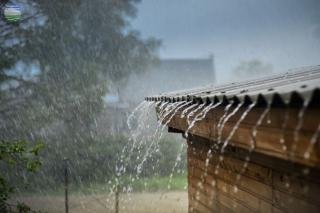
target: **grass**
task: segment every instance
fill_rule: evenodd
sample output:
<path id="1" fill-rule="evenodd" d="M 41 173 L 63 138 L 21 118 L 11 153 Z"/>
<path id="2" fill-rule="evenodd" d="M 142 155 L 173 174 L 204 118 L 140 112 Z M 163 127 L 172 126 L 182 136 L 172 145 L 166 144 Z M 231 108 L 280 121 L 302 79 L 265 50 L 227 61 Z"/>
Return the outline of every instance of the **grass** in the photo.
<path id="1" fill-rule="evenodd" d="M 159 191 L 163 191 L 176 190 L 174 191 L 181 190 L 185 190 L 187 186 L 187 180 L 186 176 L 178 175 L 180 176 L 173 176 L 170 182 L 170 177 L 156 177 L 140 179 L 135 181 L 132 185 L 133 191 L 146 191 L 150 192 Z"/>
<path id="2" fill-rule="evenodd" d="M 157 213 L 178 212 L 188 212 L 188 196 L 187 191 L 167 191 L 165 192 L 140 192 L 127 194 L 125 193 L 120 194 L 119 204 L 120 212 L 124 213 L 128 212 L 132 213 L 151 212 Z M 90 195 L 69 195 L 69 208 L 70 212 L 88 213 L 89 212 L 101 213 L 110 212 L 115 212 L 115 198 L 114 194 L 94 194 Z M 16 199 L 27 204 L 34 210 L 43 212 L 58 213 L 65 212 L 64 201 L 64 195 L 56 196 L 49 195 L 45 196 L 37 195 L 39 196 L 22 196 Z"/>
<path id="3" fill-rule="evenodd" d="M 125 188 L 130 187 L 132 192 L 145 192 L 168 191 L 181 191 L 186 190 L 187 186 L 187 179 L 186 175 L 180 175 L 174 175 L 171 180 L 169 176 L 161 177 L 157 176 L 157 177 L 144 178 L 133 180 L 128 177 L 124 177 L 120 180 L 122 184 L 120 186 L 122 185 L 121 189 Z M 113 188 L 114 188 L 112 183 L 104 183 L 94 182 L 89 184 L 74 184 L 70 183 L 68 189 L 69 187 L 69 194 L 74 195 L 81 195 L 100 194 L 104 194 L 112 192 Z M 57 188 L 34 192 L 25 192 L 21 194 L 31 196 L 45 195 L 60 196 L 64 194 L 64 186 L 57 187 Z"/>

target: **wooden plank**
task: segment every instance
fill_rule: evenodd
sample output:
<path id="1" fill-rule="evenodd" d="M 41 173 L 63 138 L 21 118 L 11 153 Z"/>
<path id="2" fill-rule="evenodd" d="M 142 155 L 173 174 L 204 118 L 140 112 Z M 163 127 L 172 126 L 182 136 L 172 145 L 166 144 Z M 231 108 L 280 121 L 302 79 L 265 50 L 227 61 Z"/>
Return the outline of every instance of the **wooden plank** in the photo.
<path id="1" fill-rule="evenodd" d="M 308 147 L 312 136 L 317 126 L 320 122 L 320 114 L 318 109 L 311 109 L 306 112 L 306 116 L 303 123 L 303 127 L 299 135 L 298 141 L 294 141 L 294 129 L 297 123 L 297 119 L 292 115 L 288 122 L 287 128 L 283 132 L 281 129 L 283 124 L 283 120 L 277 118 L 285 114 L 278 109 L 272 109 L 270 114 L 271 120 L 271 125 L 266 120 L 258 129 L 257 135 L 255 139 L 256 143 L 255 152 L 261 153 L 283 159 L 301 163 L 306 165 L 320 167 L 320 146 L 314 146 L 314 148 L 309 159 L 304 158 L 304 154 Z M 241 147 L 247 149 L 251 146 L 252 130 L 258 118 L 254 119 L 254 115 L 258 116 L 262 112 L 257 109 L 256 113 L 254 109 L 250 114 L 249 120 L 245 119 L 233 136 L 230 141 L 230 145 Z M 190 131 L 191 134 L 197 135 L 216 142 L 218 133 L 216 126 L 221 115 L 220 111 L 210 113 L 204 120 L 197 122 L 195 126 Z M 176 115 L 173 118 L 169 124 L 170 127 L 184 131 L 188 128 L 187 126 L 186 119 Z M 227 122 L 222 132 L 222 142 L 226 139 L 237 121 L 236 116 L 228 122 Z M 281 144 L 280 140 L 284 135 L 285 144 Z M 297 110 L 291 110 L 290 113 L 297 113 Z M 295 125 L 292 124 L 296 121 Z M 296 148 L 291 148 L 296 146 Z"/>
<path id="2" fill-rule="evenodd" d="M 220 153 L 213 154 L 212 158 L 209 159 L 209 163 L 207 169 L 205 164 L 209 148 L 212 146 L 212 139 L 214 136 L 211 123 L 211 131 L 209 123 L 205 124 L 206 128 L 198 127 L 201 138 L 194 135 L 188 136 L 188 170 L 189 198 L 193 203 L 196 198 L 207 208 L 215 209 L 212 200 L 216 200 L 219 205 L 230 211 L 241 212 L 250 212 L 254 211 L 265 212 L 319 212 L 320 208 L 320 174 L 318 168 L 308 167 L 312 164 L 305 163 L 303 164 L 296 164 L 298 158 L 290 159 L 275 155 L 280 146 L 267 144 L 260 145 L 260 150 L 269 150 L 261 154 L 254 152 L 250 154 L 251 158 L 242 174 L 241 178 L 237 180 L 237 176 L 244 167 L 245 158 L 249 157 L 249 152 L 244 149 L 233 146 L 227 147 L 221 163 L 219 159 L 221 157 Z M 264 134 L 265 141 L 271 138 L 271 141 L 276 141 L 278 136 Z M 226 124 L 225 134 L 229 133 L 232 127 L 232 123 Z M 267 129 L 262 129 L 259 138 L 264 133 L 269 131 L 269 127 L 262 127 Z M 300 144 L 296 147 L 300 150 L 305 148 L 305 144 Z M 238 138 L 232 138 L 232 143 L 237 143 Z M 209 131 L 209 139 L 200 134 L 207 135 L 206 131 Z M 246 125 L 240 127 L 245 130 L 250 129 Z M 306 141 L 308 136 L 302 135 L 302 140 Z M 218 173 L 215 173 L 215 169 L 218 163 L 219 167 Z M 279 135 L 281 131 L 270 128 Z M 287 139 L 292 137 L 292 132 L 285 137 Z M 302 173 L 306 168 L 308 172 L 305 174 Z M 236 193 L 234 190 L 235 183 L 237 187 Z M 264 154 L 271 152 L 268 156 Z M 285 155 L 283 151 L 280 155 Z M 200 197 L 195 196 L 200 193 Z M 248 140 L 248 137 L 242 140 Z M 238 142 L 237 146 L 240 147 Z"/>
<path id="3" fill-rule="evenodd" d="M 267 201 L 260 198 L 251 193 L 247 190 L 243 190 L 243 187 L 238 187 L 238 189 L 235 193 L 233 183 L 227 181 L 218 175 L 215 179 L 212 175 L 207 175 L 204 181 L 200 180 L 200 175 L 203 171 L 196 169 L 193 175 L 192 179 L 191 184 L 201 192 L 205 193 L 209 197 L 219 197 L 219 194 L 217 194 L 217 190 L 219 193 L 223 193 L 236 201 L 236 202 L 249 209 L 257 211 L 272 212 L 272 200 Z M 216 189 L 210 184 L 214 181 L 216 184 Z M 198 187 L 201 186 L 203 187 Z"/>
<path id="4" fill-rule="evenodd" d="M 228 193 L 228 189 L 224 188 L 226 186 L 222 185 L 217 192 L 217 196 L 213 198 L 216 199 L 221 203 L 228 206 L 227 208 L 235 212 L 283 212 L 283 211 L 276 207 L 271 205 L 271 204 L 263 202 L 258 200 L 254 205 L 258 206 L 255 210 L 248 206 L 248 203 L 243 202 L 239 201 L 239 198 L 244 199 L 240 197 L 245 195 L 238 194 L 237 196 L 232 195 L 232 193 Z M 200 193 L 200 196 L 197 198 L 203 202 L 208 203 L 207 198 L 211 196 L 207 194 L 206 193 L 206 189 L 211 187 L 209 187 L 206 183 L 202 189 L 197 188 L 197 183 L 193 183 L 190 187 L 194 190 L 190 192 L 194 194 Z M 215 207 L 209 207 L 213 210 L 217 209 L 215 205 Z M 202 196 L 203 193 L 205 197 Z M 213 200 L 210 204 L 212 204 Z M 210 206 L 208 205 L 206 204 L 206 206 Z"/>
<path id="5" fill-rule="evenodd" d="M 271 170 L 270 168 L 265 167 L 252 163 L 254 162 L 249 162 L 246 170 L 244 171 L 243 175 L 249 177 L 262 183 L 268 184 L 270 185 L 272 181 Z M 243 167 L 244 163 L 245 162 L 231 157 L 229 156 L 224 156 L 224 159 L 220 166 L 220 168 L 226 170 L 224 171 L 232 172 L 236 174 L 240 173 Z M 219 156 L 215 156 L 210 159 L 210 167 L 212 167 L 212 169 L 210 169 L 213 173 L 216 166 L 219 161 Z M 198 160 L 201 156 L 198 155 L 196 159 L 192 158 L 192 160 L 199 163 L 194 166 L 201 168 L 205 165 L 204 164 L 205 159 Z M 188 152 L 188 156 L 193 154 Z"/>
<path id="6" fill-rule="evenodd" d="M 205 213 L 209 212 L 207 213 L 218 212 L 222 212 L 219 207 L 218 204 L 217 204 L 211 208 L 210 209 L 203 205 L 200 201 L 196 200 L 193 200 L 189 208 L 189 212 L 192 213 L 196 212 L 199 213 Z"/>
<path id="7" fill-rule="evenodd" d="M 283 159 L 276 158 L 259 153 L 255 152 L 250 154 L 247 150 L 237 147 L 231 146 L 226 149 L 226 155 L 232 158 L 238 159 L 243 161 L 250 157 L 250 162 L 261 166 L 269 168 L 280 173 L 286 173 L 292 175 L 290 176 L 295 176 L 306 181 L 316 183 L 320 185 L 320 170 L 317 168 L 313 168 L 300 164 L 291 161 L 287 161 Z"/>
<path id="8" fill-rule="evenodd" d="M 204 194 L 203 193 L 192 186 L 189 186 L 192 194 L 195 195 L 192 199 L 193 204 L 192 205 L 193 209 L 198 212 L 212 212 L 215 210 L 217 210 L 219 212 L 224 212 L 229 213 L 233 212 L 228 206 L 230 205 L 228 204 L 223 203 L 219 200 L 214 200 L 216 199 L 209 200 L 209 198 Z"/>
<path id="9" fill-rule="evenodd" d="M 270 185 L 267 185 L 256 180 L 248 177 L 244 175 L 242 176 L 241 177 L 239 181 L 236 180 L 237 174 L 231 172 L 224 169 L 220 169 L 219 173 L 215 176 L 222 180 L 223 180 L 233 186 L 236 184 L 237 188 L 241 190 L 245 191 L 262 200 L 262 199 L 266 201 L 272 202 L 272 189 Z M 207 176 L 207 180 L 205 180 L 209 183 L 213 181 L 211 178 L 213 176 Z"/>
<path id="10" fill-rule="evenodd" d="M 302 178 L 298 178 L 289 174 L 285 174 L 274 171 L 272 177 L 273 175 L 273 187 L 279 191 L 279 192 L 287 194 L 300 200 L 303 200 L 314 205 L 318 205 L 320 209 L 320 185 L 303 179 Z"/>
<path id="11" fill-rule="evenodd" d="M 252 208 L 256 211 L 263 212 L 278 212 L 282 210 L 292 212 L 299 212 L 307 210 L 311 212 L 315 212 L 320 209 L 316 205 L 301 199 L 299 199 L 294 196 L 287 194 L 277 190 L 273 191 L 274 195 L 274 199 L 271 204 L 258 198 L 258 197 L 251 194 L 246 191 L 242 191 L 242 187 L 239 187 L 238 191 L 234 193 L 232 183 L 227 183 L 226 179 L 217 175 L 217 179 L 214 179 L 217 184 L 217 191 L 215 191 L 209 183 L 211 183 L 213 179 L 211 175 L 208 175 L 204 183 L 200 179 L 200 178 L 204 171 L 200 171 L 197 167 L 192 175 L 192 180 L 189 186 L 193 187 L 197 191 L 192 191 L 189 193 L 197 194 L 198 192 L 206 194 L 206 198 L 199 198 L 207 202 L 207 198 L 215 198 L 219 200 L 219 202 L 221 197 L 228 199 L 225 196 L 234 201 L 228 203 L 232 204 L 235 209 L 239 204 L 247 208 Z M 291 207 L 293 202 L 295 203 L 295 207 Z M 202 188 L 198 186 L 202 184 Z M 241 210 L 237 210 L 238 213 Z M 222 192 L 223 196 L 221 196 Z"/>
<path id="12" fill-rule="evenodd" d="M 245 171 L 240 179 L 240 181 L 236 182 L 237 175 L 241 169 L 236 168 L 243 163 L 239 160 L 228 157 L 226 157 L 224 162 L 219 170 L 219 172 L 216 176 L 227 182 L 231 184 L 237 183 L 237 186 L 253 194 L 258 197 L 271 201 L 272 199 L 272 187 L 278 190 L 309 202 L 320 207 L 320 197 L 318 196 L 320 193 L 320 184 L 312 182 L 300 177 L 297 177 L 293 175 L 272 170 L 265 173 L 263 167 L 250 162 L 246 171 Z M 191 175 L 193 170 L 200 169 L 204 173 L 205 169 L 210 175 L 215 175 L 214 172 L 215 165 L 210 163 L 206 169 L 204 160 L 200 160 L 196 158 L 192 158 L 192 155 L 190 155 L 189 162 L 189 169 L 191 169 Z M 266 173 L 269 174 L 267 179 L 262 178 Z M 254 191 L 250 190 L 254 188 Z"/>
<path id="13" fill-rule="evenodd" d="M 291 196 L 285 193 L 275 190 L 274 191 L 274 201 L 275 205 L 280 206 L 280 208 L 287 212 L 298 212 L 296 213 L 302 212 L 306 212 L 315 213 L 319 212 L 319 206 L 314 205 L 309 203 L 302 199 L 299 199 L 293 196 Z"/>
<path id="14" fill-rule="evenodd" d="M 295 108 L 287 108 L 289 109 L 281 108 L 272 108 L 262 121 L 261 127 L 266 127 L 278 129 L 282 127 L 284 120 L 287 115 L 286 129 L 291 131 L 295 129 L 299 120 L 298 115 L 301 109 Z M 303 124 L 301 128 L 302 131 L 308 131 L 312 132 L 316 129 L 319 124 L 320 120 L 320 110 L 317 108 L 309 108 L 304 112 Z M 243 123 L 251 126 L 255 125 L 257 121 L 261 115 L 265 110 L 265 108 L 254 108 L 250 112 L 242 122 Z M 224 107 L 219 107 L 209 111 L 206 116 L 205 121 L 212 121 L 217 122 L 224 113 Z M 229 120 L 229 122 L 234 123 L 239 120 L 240 117 L 247 108 L 241 107 L 239 111 L 233 116 Z M 176 114 L 177 117 L 180 117 L 181 113 L 184 109 L 180 109 Z M 234 108 L 230 108 L 229 112 L 235 109 Z"/>
<path id="15" fill-rule="evenodd" d="M 253 164 L 254 167 L 258 167 L 263 170 L 267 169 L 268 170 L 272 169 L 273 170 L 284 173 L 289 173 L 294 176 L 305 179 L 312 182 L 320 184 L 320 173 L 319 169 L 314 168 L 310 168 L 290 161 L 290 162 L 265 155 L 254 152 L 249 155 L 249 152 L 243 149 L 234 147 L 228 147 L 224 155 L 226 159 L 230 158 L 234 161 L 238 161 L 238 166 L 234 169 L 238 168 L 239 172 L 243 166 L 244 162 L 242 162 L 250 156 L 249 164 Z M 192 136 L 192 139 L 197 141 L 194 143 L 189 145 L 188 153 L 191 157 L 193 156 L 203 161 L 203 163 L 206 159 L 207 153 L 210 146 L 210 142 L 202 138 Z M 217 161 L 220 155 L 217 152 L 211 160 Z M 307 176 L 306 172 L 307 170 Z"/>

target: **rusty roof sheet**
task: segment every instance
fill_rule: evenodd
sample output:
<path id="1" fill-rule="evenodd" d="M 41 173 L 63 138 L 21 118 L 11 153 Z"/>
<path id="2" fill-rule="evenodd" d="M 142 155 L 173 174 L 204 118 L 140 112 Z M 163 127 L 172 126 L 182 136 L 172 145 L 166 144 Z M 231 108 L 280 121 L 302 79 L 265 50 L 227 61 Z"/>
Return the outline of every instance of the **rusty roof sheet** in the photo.
<path id="1" fill-rule="evenodd" d="M 299 106 L 307 103 L 310 104 L 320 106 L 320 65 L 316 66 L 300 68 L 286 73 L 274 75 L 249 81 L 237 82 L 221 85 L 204 87 L 181 91 L 172 92 L 149 97 L 146 98 L 147 101 L 167 101 L 171 102 L 182 101 L 207 102 L 223 102 L 227 103 L 231 101 L 252 103 L 253 102 L 266 105 L 268 104 L 275 105 L 286 105 Z"/>

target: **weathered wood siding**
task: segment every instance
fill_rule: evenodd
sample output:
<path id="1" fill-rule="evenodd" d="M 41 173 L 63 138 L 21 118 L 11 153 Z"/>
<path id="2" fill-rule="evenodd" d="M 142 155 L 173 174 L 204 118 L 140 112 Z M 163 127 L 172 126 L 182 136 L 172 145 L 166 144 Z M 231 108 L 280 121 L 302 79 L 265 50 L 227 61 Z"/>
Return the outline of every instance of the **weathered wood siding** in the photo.
<path id="1" fill-rule="evenodd" d="M 241 123 L 232 136 L 224 154 L 220 154 L 221 146 L 228 137 L 247 108 L 243 107 L 227 121 L 222 131 L 220 148 L 216 149 L 216 153 L 208 158 L 208 149 L 217 145 L 218 136 L 218 124 L 221 118 L 225 113 L 223 106 L 210 111 L 204 119 L 196 123 L 189 133 L 188 139 L 188 168 L 189 212 L 320 212 L 320 152 L 319 139 L 313 147 L 309 158 L 303 157 L 310 146 L 310 141 L 316 131 L 320 122 L 320 108 L 307 108 L 300 121 L 299 116 L 302 111 L 298 108 L 271 108 L 266 115 L 257 129 L 256 137 L 252 134 L 257 122 L 266 108 L 253 108 L 247 116 Z M 188 128 L 187 119 L 180 116 L 182 111 L 181 109 L 168 124 L 170 132 L 185 132 Z M 255 146 L 253 152 L 249 151 L 253 140 Z M 295 139 L 296 129 L 301 123 L 301 127 Z M 233 111 L 231 106 L 229 113 Z"/>
<path id="2" fill-rule="evenodd" d="M 224 156 L 224 160 L 219 163 L 219 158 L 222 156 L 215 152 L 208 158 L 208 151 L 212 143 L 206 139 L 192 136 L 188 140 L 188 180 L 189 202 L 189 212 L 320 212 L 320 180 L 319 171 L 314 169 L 272 157 L 256 153 L 251 154 L 245 150 L 240 148 L 228 148 Z M 250 156 L 250 160 L 247 167 L 244 167 L 245 159 Z M 216 170 L 218 163 L 220 168 Z M 209 159 L 207 165 L 205 160 Z"/>
<path id="3" fill-rule="evenodd" d="M 296 108 L 272 108 L 263 120 L 261 124 L 257 129 L 257 134 L 255 138 L 255 152 L 257 152 L 283 159 L 301 163 L 306 165 L 320 167 L 320 146 L 316 144 L 313 148 L 308 159 L 303 156 L 309 146 L 311 138 L 317 129 L 320 122 L 320 108 L 310 108 L 305 111 L 303 117 L 297 140 L 294 139 L 295 130 L 299 122 L 299 117 L 300 109 Z M 235 132 L 229 143 L 231 145 L 247 149 L 249 149 L 251 145 L 252 133 L 254 127 L 265 108 L 254 108 L 240 124 L 239 128 Z M 207 114 L 206 118 L 196 123 L 196 124 L 190 131 L 192 134 L 216 141 L 218 137 L 218 124 L 220 119 L 224 113 L 224 107 L 219 107 L 219 108 L 212 110 Z M 244 106 L 233 116 L 226 123 L 222 131 L 222 142 L 227 138 L 238 120 L 246 109 Z M 179 113 L 169 122 L 168 126 L 178 130 L 185 131 L 188 127 L 188 125 L 185 118 L 180 118 L 180 114 Z M 231 108 L 228 113 L 230 113 L 234 108 Z M 283 137 L 283 143 L 279 140 Z"/>

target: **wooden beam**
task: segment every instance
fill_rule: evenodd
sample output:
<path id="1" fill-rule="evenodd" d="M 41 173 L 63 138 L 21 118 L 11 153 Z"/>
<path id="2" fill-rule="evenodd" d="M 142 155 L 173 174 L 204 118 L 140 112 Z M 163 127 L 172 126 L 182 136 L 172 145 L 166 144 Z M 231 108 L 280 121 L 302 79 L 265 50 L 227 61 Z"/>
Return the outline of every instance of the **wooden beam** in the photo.
<path id="1" fill-rule="evenodd" d="M 282 159 L 314 167 L 320 167 L 320 153 L 319 138 L 313 147 L 309 158 L 305 158 L 305 154 L 310 144 L 310 140 L 320 124 L 320 108 L 307 108 L 301 121 L 298 114 L 302 111 L 297 108 L 272 108 L 262 121 L 261 125 L 257 129 L 257 134 L 255 138 L 252 133 L 259 118 L 265 110 L 265 108 L 253 108 L 246 117 L 240 124 L 238 128 L 233 135 L 228 145 L 248 149 L 252 146 L 253 141 L 255 141 L 255 147 L 254 152 L 260 153 Z M 219 137 L 218 124 L 220 119 L 224 113 L 224 108 L 222 107 L 209 111 L 206 117 L 202 120 L 197 122 L 190 131 L 190 134 L 202 137 L 211 141 L 211 143 L 217 143 Z M 222 144 L 228 138 L 230 133 L 246 108 L 242 107 L 237 113 L 228 120 L 222 130 L 221 139 Z M 180 116 L 183 109 L 180 109 L 168 124 L 169 129 L 172 129 L 176 132 L 185 132 L 188 127 L 186 119 Z M 296 129 L 299 124 L 301 122 L 301 128 L 298 132 L 297 140 L 295 140 Z M 230 108 L 229 112 L 233 112 L 234 108 Z M 280 141 L 283 137 L 284 141 Z"/>

